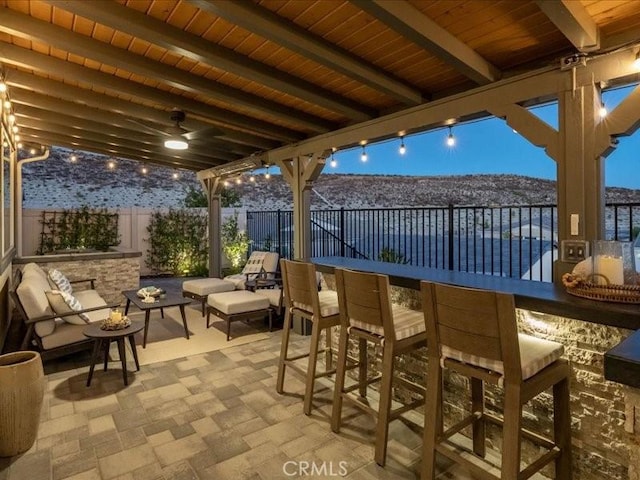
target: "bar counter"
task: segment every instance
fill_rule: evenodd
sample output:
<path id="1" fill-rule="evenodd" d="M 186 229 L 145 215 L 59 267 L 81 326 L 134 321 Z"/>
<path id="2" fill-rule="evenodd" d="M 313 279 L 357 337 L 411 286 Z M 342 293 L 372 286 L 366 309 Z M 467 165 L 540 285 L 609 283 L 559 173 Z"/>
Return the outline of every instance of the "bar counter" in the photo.
<path id="1" fill-rule="evenodd" d="M 569 295 L 563 287 L 547 283 L 365 260 L 336 257 L 315 257 L 310 259 L 325 276 L 326 283 L 330 288 L 335 284 L 334 271 L 336 267 L 388 275 L 392 286 L 393 301 L 415 309 L 420 309 L 419 282 L 425 280 L 467 287 L 513 293 L 517 309 L 518 327 L 522 332 L 556 341 L 565 345 L 565 355 L 572 367 L 571 400 L 574 480 L 599 480 L 605 478 L 624 480 L 640 480 L 640 421 L 640 370 L 640 305 L 602 302 Z M 544 395 L 532 402 L 526 415 L 528 421 L 535 421 L 545 428 L 551 429 L 550 411 L 552 407 Z M 445 380 L 445 403 L 454 412 L 464 407 L 462 394 L 456 381 Z M 425 354 L 412 354 L 401 362 L 419 382 L 426 371 L 427 359 Z M 494 401 L 489 388 L 489 404 Z"/>
<path id="2" fill-rule="evenodd" d="M 441 283 L 467 287 L 498 291 L 514 294 L 516 307 L 527 310 L 581 320 L 604 325 L 634 330 L 640 329 L 640 305 L 596 301 L 569 295 L 564 288 L 550 283 L 524 280 L 415 266 L 375 261 L 337 257 L 315 257 L 310 260 L 316 265 L 318 270 L 324 273 L 333 273 L 335 267 L 388 275 L 392 285 L 416 290 L 420 290 L 420 280 L 426 280 Z"/>

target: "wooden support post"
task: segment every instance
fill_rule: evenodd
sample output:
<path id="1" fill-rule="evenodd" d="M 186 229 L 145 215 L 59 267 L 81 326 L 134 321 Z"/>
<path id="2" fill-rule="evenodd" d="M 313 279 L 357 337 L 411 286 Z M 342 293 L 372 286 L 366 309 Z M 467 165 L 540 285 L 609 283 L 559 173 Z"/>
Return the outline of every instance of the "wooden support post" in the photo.
<path id="1" fill-rule="evenodd" d="M 222 274 L 222 265 L 221 258 L 222 254 L 221 235 L 221 223 L 222 219 L 221 206 L 221 194 L 223 187 L 223 183 L 221 177 L 211 177 L 204 180 L 208 201 L 208 216 L 209 238 L 209 277 L 221 278 Z"/>
<path id="2" fill-rule="evenodd" d="M 330 151 L 326 151 L 308 156 L 299 156 L 287 162 L 283 161 L 277 161 L 284 179 L 291 187 L 293 195 L 294 248 L 293 257 L 297 259 L 309 258 L 311 254 L 311 230 L 310 207 L 310 193 L 314 182 L 322 171 Z"/>

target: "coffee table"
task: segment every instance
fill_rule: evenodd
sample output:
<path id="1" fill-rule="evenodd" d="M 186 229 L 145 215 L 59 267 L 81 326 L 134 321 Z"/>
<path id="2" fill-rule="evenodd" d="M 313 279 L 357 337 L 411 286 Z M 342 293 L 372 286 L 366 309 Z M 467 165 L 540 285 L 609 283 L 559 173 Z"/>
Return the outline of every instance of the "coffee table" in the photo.
<path id="1" fill-rule="evenodd" d="M 143 348 L 146 348 L 147 335 L 148 331 L 150 315 L 151 310 L 160 309 L 163 319 L 164 315 L 163 309 L 176 306 L 179 307 L 183 323 L 186 338 L 189 339 L 189 333 L 185 313 L 185 305 L 190 304 L 192 299 L 181 297 L 183 296 L 173 293 L 166 293 L 163 298 L 159 298 L 155 299 L 154 303 L 145 303 L 142 298 L 138 297 L 137 290 L 127 290 L 121 292 L 127 300 L 124 314 L 127 315 L 131 302 L 141 310 L 145 312 L 145 318 L 143 344 Z"/>
<path id="2" fill-rule="evenodd" d="M 141 370 L 140 369 L 135 342 L 134 335 L 145 327 L 142 321 L 133 321 L 130 326 L 119 330 L 101 330 L 99 322 L 88 325 L 83 332 L 85 336 L 94 340 L 94 344 L 91 359 L 91 363 L 86 386 L 89 387 L 92 379 L 95 365 L 98 359 L 99 352 L 104 346 L 104 372 L 107 368 L 110 342 L 114 341 L 117 342 L 120 359 L 122 367 L 124 383 L 127 387 L 128 381 L 126 363 L 126 353 L 124 339 L 128 338 L 129 340 L 137 371 Z"/>

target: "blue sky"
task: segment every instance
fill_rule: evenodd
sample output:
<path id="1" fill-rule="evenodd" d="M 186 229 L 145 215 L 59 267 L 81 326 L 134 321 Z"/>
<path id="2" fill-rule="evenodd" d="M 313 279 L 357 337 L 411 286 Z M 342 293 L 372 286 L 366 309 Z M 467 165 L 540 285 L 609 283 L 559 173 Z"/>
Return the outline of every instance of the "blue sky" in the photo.
<path id="1" fill-rule="evenodd" d="M 336 153 L 337 167 L 332 169 L 327 162 L 324 173 L 394 174 L 399 175 L 453 175 L 491 173 L 509 173 L 556 180 L 556 164 L 539 148 L 532 145 L 509 127 L 500 119 L 492 118 L 483 121 L 455 126 L 452 131 L 457 143 L 451 148 L 446 145 L 448 129 L 442 129 L 404 138 L 407 152 L 402 157 L 398 152 L 400 139 L 367 146 L 368 161 L 364 163 L 360 160 L 361 148 Z M 605 161 L 605 185 L 640 189 L 640 132 L 636 132 L 632 137 L 621 137 L 618 147 Z M 627 88 L 607 91 L 603 94 L 603 99 L 610 112 L 630 93 L 632 86 Z M 534 113 L 557 129 L 557 104 L 532 109 Z"/>

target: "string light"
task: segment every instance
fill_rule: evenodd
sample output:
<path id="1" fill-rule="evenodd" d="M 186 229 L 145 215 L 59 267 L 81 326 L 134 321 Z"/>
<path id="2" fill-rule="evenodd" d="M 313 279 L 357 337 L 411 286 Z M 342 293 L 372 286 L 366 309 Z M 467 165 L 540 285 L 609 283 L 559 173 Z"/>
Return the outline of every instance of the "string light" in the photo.
<path id="1" fill-rule="evenodd" d="M 16 118 L 14 114 L 10 114 L 8 117 L 9 122 L 12 124 L 15 122 Z"/>
<path id="2" fill-rule="evenodd" d="M 249 182 L 254 183 L 255 183 L 255 176 L 253 172 L 254 171 L 252 171 L 249 178 Z"/>
<path id="3" fill-rule="evenodd" d="M 17 133 L 19 131 L 19 127 L 17 125 L 13 125 L 12 129 L 14 133 Z"/>
<path id="4" fill-rule="evenodd" d="M 399 149 L 399 154 L 401 155 L 405 155 L 406 153 L 406 148 L 404 142 L 404 136 L 400 136 L 401 143 Z"/>
<path id="5" fill-rule="evenodd" d="M 18 149 L 20 149 L 24 146 L 23 145 L 22 143 L 18 143 L 17 146 Z"/>
<path id="6" fill-rule="evenodd" d="M 639 53 L 637 53 L 633 64 L 636 69 L 640 69 L 640 51 L 637 52 Z"/>
<path id="7" fill-rule="evenodd" d="M 70 157 L 70 159 L 71 163 L 75 163 L 77 160 L 77 156 L 72 154 Z"/>
<path id="8" fill-rule="evenodd" d="M 237 185 L 241 185 L 242 184 L 242 180 L 240 176 L 239 176 L 235 179 L 235 182 Z"/>
<path id="9" fill-rule="evenodd" d="M 363 143 L 362 147 L 361 160 L 363 162 L 367 162 L 368 158 L 368 156 L 365 149 L 365 145 Z"/>
<path id="10" fill-rule="evenodd" d="M 271 177 L 271 175 L 269 169 L 270 166 L 268 164 L 266 168 L 265 179 L 270 179 Z"/>
<path id="11" fill-rule="evenodd" d="M 228 180 L 224 180 L 223 185 L 225 187 L 229 187 L 229 183 Z"/>
<path id="12" fill-rule="evenodd" d="M 110 170 L 114 170 L 116 166 L 116 164 L 114 160 L 109 160 L 107 166 Z"/>
<path id="13" fill-rule="evenodd" d="M 6 110 L 10 110 L 12 105 L 10 100 L 5 100 L 3 103 L 4 107 Z"/>
<path id="14" fill-rule="evenodd" d="M 0 93 L 5 93 L 7 90 L 7 85 L 4 81 L 0 81 Z"/>
<path id="15" fill-rule="evenodd" d="M 179 179 L 179 173 L 177 172 L 173 172 L 172 177 L 175 180 Z"/>
<path id="16" fill-rule="evenodd" d="M 21 139 L 20 135 L 15 135 L 15 141 L 20 141 Z"/>
<path id="17" fill-rule="evenodd" d="M 31 155 L 35 155 L 36 151 L 36 149 L 35 148 L 31 148 L 29 152 Z"/>
<path id="18" fill-rule="evenodd" d="M 334 151 L 332 150 L 330 163 L 330 167 L 332 168 L 336 168 L 337 166 L 337 161 L 334 157 Z"/>
<path id="19" fill-rule="evenodd" d="M 455 139 L 452 132 L 452 128 L 453 127 L 449 126 L 449 134 L 448 134 L 446 142 L 449 147 L 453 147 L 455 144 Z"/>
<path id="20" fill-rule="evenodd" d="M 144 175 L 146 175 L 148 173 L 148 169 L 146 165 L 143 165 L 141 169 L 141 173 Z"/>
<path id="21" fill-rule="evenodd" d="M 608 112 L 606 107 L 604 103 L 603 102 L 601 106 L 599 109 L 599 114 L 600 118 L 604 118 L 606 117 Z"/>

